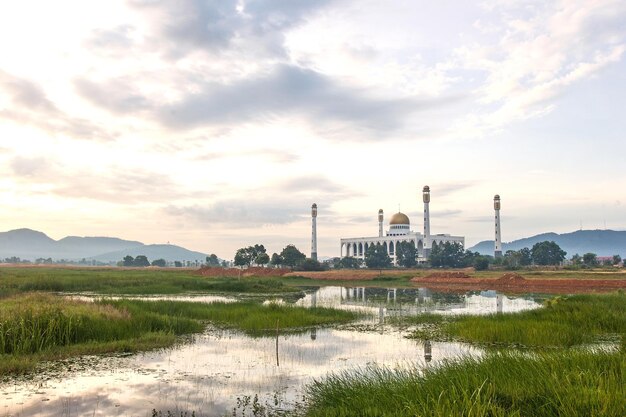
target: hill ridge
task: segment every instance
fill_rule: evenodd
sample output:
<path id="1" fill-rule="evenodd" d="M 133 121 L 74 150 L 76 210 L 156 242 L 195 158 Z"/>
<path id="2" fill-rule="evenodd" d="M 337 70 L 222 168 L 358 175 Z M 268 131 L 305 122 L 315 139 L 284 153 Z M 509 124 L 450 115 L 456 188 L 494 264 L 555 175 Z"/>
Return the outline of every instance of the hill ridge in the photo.
<path id="1" fill-rule="evenodd" d="M 572 232 L 562 233 L 548 232 L 503 243 L 503 252 L 510 250 L 518 250 L 525 247 L 530 248 L 536 243 L 547 240 L 556 242 L 562 249 L 566 251 L 568 258 L 577 253 L 581 255 L 585 253 L 594 253 L 599 256 L 626 255 L 626 231 L 619 231 L 608 229 L 592 229 L 587 230 L 579 230 Z M 494 240 L 482 241 L 467 249 L 484 254 L 493 255 L 494 249 Z"/>
<path id="2" fill-rule="evenodd" d="M 23 260 L 29 260 L 33 261 L 39 258 L 58 260 L 78 261 L 82 259 L 95 260 L 102 262 L 117 262 L 127 255 L 135 256 L 140 255 L 145 255 L 151 260 L 162 258 L 168 261 L 186 261 L 205 260 L 206 254 L 196 251 L 192 251 L 180 246 L 167 244 L 157 244 L 147 245 L 139 241 L 127 240 L 116 237 L 100 236 L 67 236 L 57 240 L 52 239 L 43 232 L 27 228 L 19 228 L 0 233 L 0 259 L 18 257 Z M 117 257 L 122 253 L 121 257 Z"/>

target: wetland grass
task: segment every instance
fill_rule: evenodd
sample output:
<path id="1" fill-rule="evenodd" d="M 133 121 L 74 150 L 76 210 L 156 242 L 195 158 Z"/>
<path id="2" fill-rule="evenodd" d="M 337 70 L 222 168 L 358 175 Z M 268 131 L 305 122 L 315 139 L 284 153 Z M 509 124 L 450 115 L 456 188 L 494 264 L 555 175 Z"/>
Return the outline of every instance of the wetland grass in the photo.
<path id="1" fill-rule="evenodd" d="M 413 334 L 414 338 L 440 340 L 456 340 L 483 345 L 533 347 L 568 347 L 608 340 L 623 341 L 626 334 L 626 295 L 622 292 L 608 294 L 593 294 L 558 297 L 546 301 L 544 308 L 516 313 L 495 314 L 484 316 L 448 316 L 444 318 L 428 315 L 405 318 L 401 322 L 422 325 L 420 329 Z"/>
<path id="2" fill-rule="evenodd" d="M 259 335 L 268 334 L 276 331 L 277 321 L 281 330 L 294 330 L 314 326 L 322 326 L 346 323 L 354 320 L 359 316 L 353 312 L 322 307 L 314 308 L 297 307 L 289 305 L 272 303 L 265 305 L 251 301 L 233 303 L 215 302 L 210 304 L 190 302 L 171 301 L 157 302 L 137 300 L 105 301 L 120 309 L 126 310 L 132 313 L 136 310 L 177 317 L 185 317 L 210 322 L 214 325 L 241 330 L 251 335 Z"/>
<path id="3" fill-rule="evenodd" d="M 518 354 L 492 354 L 483 359 L 466 358 L 462 360 L 444 363 L 441 367 L 428 369 L 395 370 L 374 367 L 332 375 L 321 381 L 316 381 L 307 387 L 306 409 L 299 414 L 312 417 L 321 416 L 451 416 L 593 416 L 620 417 L 626 415 L 626 355 L 622 352 L 561 352 L 533 356 Z"/>
<path id="4" fill-rule="evenodd" d="M 290 330 L 348 322 L 357 318 L 355 313 L 325 308 L 310 309 L 276 304 L 264 305 L 252 302 L 234 303 L 205 303 L 174 301 L 112 300 L 103 299 L 91 303 L 43 293 L 28 293 L 0 299 L 0 374 L 15 373 L 31 370 L 38 361 L 54 359 L 77 355 L 116 352 L 133 352 L 172 345 L 178 340 L 176 336 L 199 332 L 205 329 L 207 321 L 223 327 L 240 329 L 249 334 L 262 335 L 269 330 L 275 332 L 277 321 L 281 330 Z"/>
<path id="5" fill-rule="evenodd" d="M 101 294 L 125 294 L 132 295 L 163 294 L 175 294 L 195 292 L 216 293 L 247 293 L 258 294 L 299 292 L 300 290 L 287 285 L 283 280 L 268 278 L 245 278 L 241 279 L 224 277 L 212 278 L 195 275 L 190 271 L 181 271 L 146 269 L 118 269 L 42 268 L 0 268 L 0 294 L 41 291 L 50 292 L 91 292 Z"/>

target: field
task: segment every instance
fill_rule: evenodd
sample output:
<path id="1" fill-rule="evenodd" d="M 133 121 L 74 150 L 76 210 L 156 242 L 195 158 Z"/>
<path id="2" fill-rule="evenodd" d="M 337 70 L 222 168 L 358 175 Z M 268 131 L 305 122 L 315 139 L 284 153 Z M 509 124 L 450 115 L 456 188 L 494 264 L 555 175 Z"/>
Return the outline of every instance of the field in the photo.
<path id="1" fill-rule="evenodd" d="M 415 369 L 394 370 L 374 367 L 337 374 L 308 386 L 306 408 L 299 413 L 306 416 L 438 416 L 487 416 L 491 417 L 526 416 L 587 416 L 620 417 L 626 415 L 626 390 L 625 386 L 626 353 L 561 352 L 526 356 L 515 354 L 494 354 L 482 360 L 470 359 L 448 363 L 439 368 L 422 371 Z"/>
<path id="2" fill-rule="evenodd" d="M 259 294 L 293 292 L 298 292 L 298 289 L 286 285 L 281 280 L 269 278 L 244 278 L 240 279 L 224 277 L 208 278 L 194 274 L 195 271 L 170 269 L 135 268 L 130 269 L 112 268 L 58 268 L 0 267 L 0 295 L 4 295 L 32 291 L 59 292 L 88 292 L 100 294 L 171 294 L 194 293 L 250 293 Z"/>
<path id="3" fill-rule="evenodd" d="M 333 415 L 338 416 L 441 416 L 456 415 L 489 416 L 626 416 L 626 295 L 621 292 L 612 294 L 574 296 L 549 300 L 546 308 L 518 313 L 481 316 L 446 317 L 439 315 L 427 315 L 401 319 L 396 323 L 409 322 L 421 326 L 411 337 L 428 340 L 458 340 L 491 348 L 484 359 L 467 358 L 445 364 L 439 368 L 420 370 L 411 368 L 395 369 L 372 367 L 335 374 L 309 385 L 307 401 L 300 415 L 313 416 Z M 582 346 L 611 342 L 617 347 L 591 350 Z"/>
<path id="4" fill-rule="evenodd" d="M 256 296 L 262 300 L 272 294 L 285 298 L 301 296 L 302 290 L 271 278 L 248 278 L 244 279 L 222 278 L 209 279 L 194 275 L 188 271 L 146 270 L 31 268 L 0 268 L 0 375 L 31 371 L 39 361 L 86 354 L 117 352 L 131 352 L 169 346 L 181 341 L 177 336 L 203 331 L 208 323 L 221 327 L 238 329 L 255 336 L 263 335 L 268 331 L 292 331 L 313 326 L 322 326 L 350 321 L 357 317 L 354 313 L 321 308 L 311 309 L 272 304 L 266 305 L 253 301 L 234 303 L 201 303 L 168 301 L 112 300 L 103 299 L 94 303 L 68 299 L 55 293 L 91 292 L 105 295 L 118 294 L 156 294 L 211 293 Z"/>
<path id="5" fill-rule="evenodd" d="M 561 415 L 626 416 L 626 295 L 622 290 L 604 294 L 559 295 L 547 299 L 544 308 L 522 312 L 477 316 L 448 316 L 429 314 L 389 319 L 389 323 L 403 329 L 412 328 L 409 337 L 433 341 L 455 341 L 483 347 L 485 356 L 448 361 L 437 366 L 386 368 L 373 365 L 332 374 L 306 386 L 304 400 L 288 413 L 298 416 L 336 415 L 341 416 L 439 416 L 456 415 L 479 416 L 552 416 Z M 330 326 L 355 320 L 358 316 L 351 312 L 320 308 L 309 309 L 280 304 L 262 304 L 262 300 L 277 296 L 284 299 L 302 297 L 302 288 L 322 286 L 419 287 L 429 280 L 448 285 L 451 281 L 495 283 L 505 271 L 437 271 L 429 270 L 335 271 L 315 273 L 289 273 L 282 276 L 240 276 L 200 275 L 193 271 L 149 269 L 55 268 L 33 268 L 1 267 L 0 272 L 0 375 L 32 372 L 40 362 L 87 354 L 134 352 L 186 343 L 184 336 L 203 331 L 208 324 L 217 328 L 235 329 L 254 338 L 298 331 L 315 326 Z M 622 285 L 624 272 L 602 271 L 528 271 L 520 271 L 524 282 L 554 281 L 559 292 L 574 293 L 571 281 L 590 283 L 586 289 L 591 291 L 607 282 Z M 240 302 L 207 304 L 190 302 L 101 299 L 93 302 L 73 300 L 58 294 L 80 292 L 105 295 L 128 294 L 218 294 L 236 296 Z M 267 407 L 260 410 L 258 415 L 287 415 Z M 522 280 L 511 274 L 503 283 Z"/>

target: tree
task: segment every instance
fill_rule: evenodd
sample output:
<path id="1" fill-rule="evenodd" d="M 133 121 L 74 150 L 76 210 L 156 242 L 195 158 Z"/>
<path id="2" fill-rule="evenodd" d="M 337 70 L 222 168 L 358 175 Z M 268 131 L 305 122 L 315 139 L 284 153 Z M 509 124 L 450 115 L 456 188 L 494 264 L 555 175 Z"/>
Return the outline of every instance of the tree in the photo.
<path id="1" fill-rule="evenodd" d="M 219 258 L 214 254 L 212 254 L 206 257 L 206 264 L 209 266 L 219 266 L 220 264 Z"/>
<path id="2" fill-rule="evenodd" d="M 134 259 L 132 256 L 128 255 L 123 258 L 123 266 L 128 267 L 134 266 Z"/>
<path id="3" fill-rule="evenodd" d="M 252 259 L 246 248 L 241 248 L 237 250 L 237 251 L 234 258 L 234 265 L 237 266 L 247 266 L 251 265 Z"/>
<path id="4" fill-rule="evenodd" d="M 270 264 L 276 267 L 283 265 L 283 260 L 281 256 L 277 253 L 273 253 L 271 257 Z"/>
<path id="5" fill-rule="evenodd" d="M 283 265 L 289 266 L 289 267 L 293 268 L 300 264 L 306 259 L 306 255 L 298 250 L 293 244 L 288 245 L 281 251 L 280 256 L 283 261 Z"/>
<path id="6" fill-rule="evenodd" d="M 589 266 L 597 266 L 598 264 L 597 255 L 594 253 L 587 253 L 583 255 L 582 260 L 584 265 Z"/>
<path id="7" fill-rule="evenodd" d="M 572 256 L 571 261 L 573 265 L 577 266 L 582 264 L 582 257 L 577 253 Z"/>
<path id="8" fill-rule="evenodd" d="M 475 256 L 473 260 L 473 266 L 477 271 L 486 270 L 489 268 L 489 258 L 485 256 Z"/>
<path id="9" fill-rule="evenodd" d="M 613 265 L 617 265 L 621 263 L 622 261 L 622 259 L 620 255 L 613 255 Z"/>
<path id="10" fill-rule="evenodd" d="M 268 254 L 264 252 L 259 254 L 258 254 L 254 261 L 254 263 L 258 265 L 262 265 L 262 266 L 267 264 L 270 262 L 270 258 Z"/>
<path id="11" fill-rule="evenodd" d="M 319 271 L 323 270 L 323 268 L 319 261 L 309 258 L 307 258 L 299 264 L 299 269 L 301 269 L 304 271 Z"/>
<path id="12" fill-rule="evenodd" d="M 265 246 L 258 244 L 256 245 L 238 249 L 235 255 L 234 262 L 235 266 L 250 266 L 257 258 L 261 254 L 266 252 Z"/>
<path id="13" fill-rule="evenodd" d="M 339 268 L 350 269 L 356 269 L 360 268 L 364 260 L 350 256 L 346 256 L 341 259 L 338 263 Z"/>
<path id="14" fill-rule="evenodd" d="M 182 267 L 183 265 L 181 261 L 174 261 L 174 266 L 177 267 Z"/>
<path id="15" fill-rule="evenodd" d="M 520 257 L 519 258 L 519 262 L 520 266 L 528 266 L 532 264 L 532 260 L 531 251 L 529 248 L 526 247 L 521 249 L 518 252 Z"/>
<path id="16" fill-rule="evenodd" d="M 145 255 L 138 255 L 134 260 L 133 265 L 139 267 L 145 267 L 150 266 L 150 262 L 149 261 Z"/>
<path id="17" fill-rule="evenodd" d="M 392 262 L 387 252 L 386 247 L 381 244 L 376 244 L 369 246 L 365 254 L 365 263 L 368 268 L 380 269 L 385 268 L 391 266 Z"/>
<path id="18" fill-rule="evenodd" d="M 430 257 L 431 266 L 436 267 L 450 267 L 454 268 L 463 266 L 465 254 L 463 250 L 463 246 L 457 242 L 445 242 L 441 244 L 432 246 Z"/>
<path id="19" fill-rule="evenodd" d="M 531 256 L 534 263 L 538 265 L 556 265 L 561 263 L 565 258 L 566 252 L 561 249 L 554 241 L 544 241 L 542 242 L 538 242 L 534 244 L 531 250 Z"/>
<path id="20" fill-rule="evenodd" d="M 166 263 L 165 259 L 160 258 L 160 259 L 153 260 L 151 263 L 152 266 L 163 267 L 167 266 L 166 265 Z"/>
<path id="21" fill-rule="evenodd" d="M 417 266 L 417 252 L 414 241 L 409 242 L 398 242 L 396 246 L 396 260 L 398 265 L 404 267 L 409 268 Z"/>
<path id="22" fill-rule="evenodd" d="M 531 252 L 529 248 L 523 248 L 517 251 L 511 250 L 507 250 L 503 258 L 503 263 L 506 268 L 511 269 L 517 269 L 518 267 L 531 265 L 532 261 Z"/>

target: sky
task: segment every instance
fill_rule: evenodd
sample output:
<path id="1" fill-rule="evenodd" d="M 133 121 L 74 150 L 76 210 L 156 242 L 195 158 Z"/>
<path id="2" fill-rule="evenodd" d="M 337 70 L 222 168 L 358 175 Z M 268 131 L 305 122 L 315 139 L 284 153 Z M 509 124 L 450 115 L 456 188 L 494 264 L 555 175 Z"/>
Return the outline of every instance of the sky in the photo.
<path id="1" fill-rule="evenodd" d="M 431 186 L 431 232 L 465 236 L 467 246 L 493 238 L 493 195 L 502 196 L 502 234 L 504 242 L 544 232 L 567 233 L 581 228 L 626 230 L 626 2 L 619 0 L 515 1 L 327 0 L 113 0 L 104 2 L 23 0 L 0 5 L 0 231 L 28 227 L 57 239 L 67 236 L 111 236 L 151 243 L 171 243 L 232 260 L 236 249 L 261 242 L 271 254 L 292 243 L 306 253 L 310 251 L 311 203 L 318 204 L 318 255 L 339 256 L 339 238 L 378 235 L 377 210 L 384 209 L 386 222 L 398 209 L 410 216 L 412 229 L 422 231 L 422 186 Z"/>

